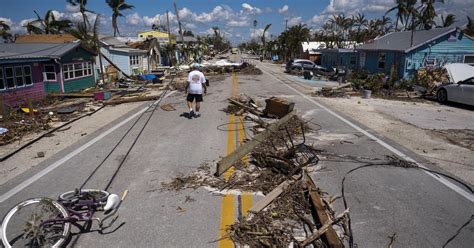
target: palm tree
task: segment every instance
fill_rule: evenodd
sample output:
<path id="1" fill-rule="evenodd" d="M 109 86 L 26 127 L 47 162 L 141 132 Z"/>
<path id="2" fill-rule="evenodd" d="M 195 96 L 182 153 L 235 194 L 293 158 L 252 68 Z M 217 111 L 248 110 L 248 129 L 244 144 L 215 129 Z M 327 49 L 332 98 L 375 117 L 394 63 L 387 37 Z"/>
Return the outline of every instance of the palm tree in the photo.
<path id="1" fill-rule="evenodd" d="M 90 25 L 90 24 L 87 17 L 86 12 L 92 13 L 94 14 L 96 13 L 90 10 L 86 9 L 87 0 L 67 0 L 67 2 L 73 6 L 79 6 L 79 10 L 82 15 L 83 19 L 83 22 L 87 24 L 85 25 Z"/>
<path id="2" fill-rule="evenodd" d="M 463 30 L 465 34 L 470 35 L 468 36 L 474 37 L 474 20 L 472 19 L 468 16 L 467 15 L 468 22 L 465 29 Z"/>
<path id="3" fill-rule="evenodd" d="M 258 23 L 256 19 L 253 21 L 253 29 L 254 27 L 253 33 L 256 37 L 257 34 L 256 33 L 256 28 Z"/>
<path id="4" fill-rule="evenodd" d="M 289 49 L 289 51 L 292 57 L 294 57 L 297 55 L 301 55 L 302 50 L 301 43 L 305 41 L 308 41 L 311 37 L 309 28 L 304 24 L 301 24 L 290 27 L 287 32 L 287 37 L 288 43 L 287 45 Z"/>
<path id="5" fill-rule="evenodd" d="M 406 0 L 406 4 L 407 12 L 405 16 L 405 30 L 415 30 L 416 28 L 419 24 L 421 19 L 420 14 L 420 13 L 416 7 L 415 6 L 417 2 L 417 0 Z"/>
<path id="6" fill-rule="evenodd" d="M 455 15 L 453 14 L 448 14 L 445 18 L 442 14 L 441 17 L 441 25 L 438 25 L 438 27 L 448 27 L 450 26 L 456 22 Z"/>
<path id="7" fill-rule="evenodd" d="M 125 3 L 125 0 L 106 0 L 107 3 L 112 10 L 113 11 L 112 20 L 112 24 L 114 31 L 114 37 L 116 37 L 118 33 L 120 35 L 117 23 L 117 19 L 119 16 L 123 16 L 124 15 L 120 12 L 125 10 L 134 8 L 134 6 L 129 4 Z"/>
<path id="8" fill-rule="evenodd" d="M 1 20 L 0 21 L 0 37 L 6 41 L 6 42 L 11 41 L 12 37 L 12 34 L 8 31 L 10 31 L 10 27 L 5 21 Z"/>
<path id="9" fill-rule="evenodd" d="M 264 29 L 263 32 L 261 39 L 262 40 L 263 50 L 263 58 L 265 58 L 266 43 L 265 34 L 271 26 L 273 24 L 267 24 Z"/>
<path id="10" fill-rule="evenodd" d="M 357 27 L 357 30 L 355 40 L 358 42 L 362 42 L 363 40 L 363 38 L 361 36 L 361 29 L 367 27 L 368 23 L 368 20 L 366 19 L 364 14 L 358 13 L 357 16 L 353 16 L 352 19 L 353 24 Z"/>
<path id="11" fill-rule="evenodd" d="M 36 15 L 37 19 L 27 23 L 25 26 L 27 29 L 28 33 L 43 34 L 58 34 L 68 30 L 71 27 L 72 23 L 71 21 L 66 19 L 62 20 L 56 20 L 52 10 L 48 10 L 45 15 L 43 19 L 40 16 L 37 11 L 33 11 Z"/>
<path id="12" fill-rule="evenodd" d="M 424 29 L 429 30 L 435 25 L 434 19 L 437 15 L 434 6 L 435 2 L 439 2 L 444 3 L 444 0 L 421 0 L 420 22 L 420 24 Z"/>
<path id="13" fill-rule="evenodd" d="M 395 6 L 388 10 L 385 14 L 386 15 L 393 11 L 397 11 L 396 14 L 396 19 L 395 30 L 398 31 L 398 25 L 399 23 L 403 24 L 404 23 L 404 19 L 408 14 L 408 9 L 406 4 L 406 0 L 396 0 L 396 6 Z"/>

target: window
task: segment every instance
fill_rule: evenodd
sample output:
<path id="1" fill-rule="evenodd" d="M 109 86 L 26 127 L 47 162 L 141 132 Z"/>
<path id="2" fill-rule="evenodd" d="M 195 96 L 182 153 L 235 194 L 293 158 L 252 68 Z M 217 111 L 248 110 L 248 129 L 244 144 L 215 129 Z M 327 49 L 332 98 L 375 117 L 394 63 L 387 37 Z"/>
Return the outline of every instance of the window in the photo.
<path id="1" fill-rule="evenodd" d="M 33 83 L 32 77 L 31 68 L 30 66 L 23 66 L 23 72 L 25 85 L 32 85 Z"/>
<path id="2" fill-rule="evenodd" d="M 44 81 L 56 81 L 56 77 L 55 66 L 53 65 L 45 65 L 44 68 L 43 77 Z"/>
<path id="3" fill-rule="evenodd" d="M 469 64 L 474 65 L 474 55 L 466 55 L 464 58 L 464 63 L 465 63 Z"/>
<path id="4" fill-rule="evenodd" d="M 0 90 L 4 90 L 6 88 L 5 85 L 4 77 L 3 72 L 3 68 L 0 68 Z"/>
<path id="5" fill-rule="evenodd" d="M 356 56 L 351 56 L 350 59 L 350 65 L 351 65 L 355 66 L 356 64 Z"/>
<path id="6" fill-rule="evenodd" d="M 130 58 L 130 65 L 137 65 L 141 64 L 139 62 L 139 56 L 137 55 L 131 55 Z"/>
<path id="7" fill-rule="evenodd" d="M 82 77 L 84 74 L 83 68 L 83 64 L 81 63 L 77 64 L 74 64 L 74 75 L 77 79 L 77 77 Z"/>
<path id="8" fill-rule="evenodd" d="M 14 76 L 13 67 L 5 67 L 5 77 L 6 83 L 8 88 L 15 88 Z"/>
<path id="9" fill-rule="evenodd" d="M 15 68 L 15 76 L 16 86 L 19 87 L 23 87 L 25 84 L 23 74 L 23 68 L 20 66 L 16 67 Z"/>
<path id="10" fill-rule="evenodd" d="M 70 80 L 74 79 L 88 76 L 92 75 L 92 63 L 90 62 L 83 62 L 79 63 L 67 64 L 63 65 L 63 75 L 65 80 Z"/>
<path id="11" fill-rule="evenodd" d="M 381 69 L 385 69 L 386 55 L 385 53 L 379 53 L 378 60 L 378 68 Z"/>

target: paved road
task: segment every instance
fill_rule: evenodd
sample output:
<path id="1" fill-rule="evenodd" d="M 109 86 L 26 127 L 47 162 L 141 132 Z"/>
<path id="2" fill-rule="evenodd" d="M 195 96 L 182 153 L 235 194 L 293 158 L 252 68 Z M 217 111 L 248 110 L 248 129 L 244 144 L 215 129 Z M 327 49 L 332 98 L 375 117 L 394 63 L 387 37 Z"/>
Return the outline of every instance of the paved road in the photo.
<path id="1" fill-rule="evenodd" d="M 242 138 L 242 134 L 218 130 L 218 126 L 238 121 L 219 110 L 227 105 L 226 98 L 239 92 L 263 97 L 276 96 L 286 97 L 295 102 L 298 110 L 304 117 L 320 125 L 322 129 L 311 137 L 311 141 L 318 147 L 330 153 L 383 159 L 387 155 L 394 154 L 379 143 L 330 113 L 311 98 L 305 98 L 298 92 L 308 90 L 289 80 L 286 85 L 276 79 L 274 75 L 279 76 L 278 67 L 257 63 L 263 70 L 269 72 L 259 76 L 239 75 L 220 82 L 212 82 L 204 102 L 201 118 L 187 119 L 181 115 L 186 110 L 183 94 L 178 92 L 164 99 L 162 103 L 171 103 L 178 110 L 169 112 L 159 109 L 155 112 L 109 188 L 110 192 L 121 192 L 127 188 L 130 192 L 121 209 L 118 224 L 123 223 L 115 232 L 104 235 L 93 232 L 74 236 L 68 246 L 75 247 L 230 247 L 227 241 L 216 242 L 222 232 L 222 227 L 230 223 L 245 212 L 254 199 L 248 196 L 222 196 L 210 194 L 206 189 L 188 190 L 179 192 L 161 191 L 161 183 L 177 175 L 189 173 L 204 163 L 211 163 L 230 152 Z M 359 247 L 387 247 L 390 235 L 397 233 L 395 247 L 441 247 L 474 212 L 472 198 L 461 195 L 424 172 L 397 168 L 374 168 L 360 170 L 348 176 L 345 185 L 347 200 L 350 207 L 355 240 Z M 62 151 L 43 163 L 0 187 L 0 215 L 4 213 L 17 202 L 32 197 L 45 196 L 54 198 L 60 193 L 80 186 L 136 119 L 124 122 L 145 107 L 142 107 L 91 135 L 91 139 L 74 145 Z M 336 162 L 322 157 L 324 169 L 312 175 L 320 188 L 333 195 L 340 195 L 342 177 L 349 170 L 360 164 L 353 162 Z M 92 188 L 104 188 L 140 130 L 136 127 L 85 186 Z M 471 247 L 474 243 L 473 226 L 472 222 L 448 247 Z M 381 137 L 377 137 L 415 159 L 412 153 Z M 136 124 L 140 128 L 151 113 L 147 112 Z M 336 210 L 343 211 L 341 200 L 335 203 Z M 57 167 L 47 173 L 37 175 L 53 165 Z M 186 202 L 188 196 L 196 201 Z M 23 181 L 32 184 L 20 186 Z M 111 132 L 99 139 L 104 132 Z"/>

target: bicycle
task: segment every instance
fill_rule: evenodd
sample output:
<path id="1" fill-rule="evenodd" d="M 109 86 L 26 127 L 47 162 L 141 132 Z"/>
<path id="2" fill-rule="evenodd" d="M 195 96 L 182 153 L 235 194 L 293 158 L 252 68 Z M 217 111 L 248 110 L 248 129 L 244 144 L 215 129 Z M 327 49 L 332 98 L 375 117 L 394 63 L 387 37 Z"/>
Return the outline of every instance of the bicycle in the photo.
<path id="1" fill-rule="evenodd" d="M 121 198 L 115 194 L 111 194 L 106 191 L 95 189 L 78 189 L 60 194 L 57 201 L 50 198 L 35 198 L 26 200 L 15 205 L 5 216 L 2 222 L 1 234 L 2 242 L 6 248 L 15 247 L 62 247 L 69 238 L 71 228 L 71 224 L 82 223 L 91 223 L 97 220 L 101 232 L 109 227 L 114 223 L 118 216 L 116 214 L 128 191 L 125 191 Z M 102 219 L 93 216 L 97 211 L 104 211 L 104 215 Z M 108 225 L 104 225 L 104 221 L 114 216 Z"/>

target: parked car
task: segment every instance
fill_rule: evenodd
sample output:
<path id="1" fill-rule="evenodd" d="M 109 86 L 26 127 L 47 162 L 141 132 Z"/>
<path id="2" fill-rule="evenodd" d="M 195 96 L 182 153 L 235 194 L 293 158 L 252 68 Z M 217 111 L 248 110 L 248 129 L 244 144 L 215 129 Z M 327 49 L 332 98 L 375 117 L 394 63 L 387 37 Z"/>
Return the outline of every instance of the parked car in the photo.
<path id="1" fill-rule="evenodd" d="M 450 82 L 446 84 L 443 84 L 438 87 L 436 95 L 437 99 L 440 103 L 453 102 L 465 104 L 474 106 L 474 68 L 467 64 L 455 63 L 451 64 L 445 65 L 445 69 L 446 69 L 449 76 Z"/>
<path id="2" fill-rule="evenodd" d="M 290 60 L 286 65 L 285 72 L 290 72 L 294 70 L 301 71 L 305 70 L 309 70 L 311 71 L 314 69 L 315 65 L 315 63 L 309 60 L 303 59 L 296 59 L 294 60 Z"/>

